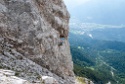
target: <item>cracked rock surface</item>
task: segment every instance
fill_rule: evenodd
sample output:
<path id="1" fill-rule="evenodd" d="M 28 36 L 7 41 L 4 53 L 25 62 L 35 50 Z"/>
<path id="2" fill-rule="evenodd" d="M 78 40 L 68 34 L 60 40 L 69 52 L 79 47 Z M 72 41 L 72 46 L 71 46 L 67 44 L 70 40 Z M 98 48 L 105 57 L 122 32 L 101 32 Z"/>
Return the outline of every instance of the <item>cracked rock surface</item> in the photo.
<path id="1" fill-rule="evenodd" d="M 70 17 L 62 0 L 0 0 L 0 68 L 5 69 L 7 69 L 15 71 L 17 76 L 21 78 L 23 78 L 29 81 L 30 83 L 33 82 L 39 83 L 40 79 L 41 79 L 42 75 L 47 76 L 54 77 L 59 83 L 60 84 L 74 84 L 74 80 L 73 65 L 71 56 L 70 52 L 69 43 L 67 39 L 68 37 L 69 28 L 68 25 L 69 21 L 69 17 Z"/>

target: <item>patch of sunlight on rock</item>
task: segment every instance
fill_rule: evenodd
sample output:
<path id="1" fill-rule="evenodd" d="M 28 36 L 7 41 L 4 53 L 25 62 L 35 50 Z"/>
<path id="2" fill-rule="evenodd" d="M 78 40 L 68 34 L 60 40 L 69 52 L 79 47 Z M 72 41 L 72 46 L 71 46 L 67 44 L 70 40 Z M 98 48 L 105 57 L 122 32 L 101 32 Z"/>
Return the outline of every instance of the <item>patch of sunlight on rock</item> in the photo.
<path id="1" fill-rule="evenodd" d="M 86 80 L 82 77 L 76 77 L 76 84 L 86 84 L 85 81 Z"/>
<path id="2" fill-rule="evenodd" d="M 93 81 L 92 81 L 88 79 L 83 77 L 78 77 L 77 75 L 75 82 L 76 80 L 75 84 L 94 84 Z"/>

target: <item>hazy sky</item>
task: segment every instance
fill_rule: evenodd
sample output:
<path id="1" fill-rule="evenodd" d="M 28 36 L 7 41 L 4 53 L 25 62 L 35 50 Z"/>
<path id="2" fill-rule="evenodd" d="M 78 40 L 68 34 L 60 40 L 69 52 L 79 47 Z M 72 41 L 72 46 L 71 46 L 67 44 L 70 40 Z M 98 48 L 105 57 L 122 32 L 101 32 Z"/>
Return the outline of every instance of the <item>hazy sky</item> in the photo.
<path id="1" fill-rule="evenodd" d="M 68 8 L 74 8 L 75 7 L 83 4 L 90 1 L 91 0 L 64 0 L 64 1 Z"/>
<path id="2" fill-rule="evenodd" d="M 82 21 L 87 22 L 102 24 L 125 24 L 124 21 L 125 23 L 125 0 L 64 0 L 65 3 L 67 7 L 71 17 L 75 17 Z"/>
<path id="3" fill-rule="evenodd" d="M 91 3 L 92 1 L 105 3 L 109 4 L 109 3 L 113 4 L 115 2 L 121 3 L 125 3 L 125 0 L 63 0 L 68 7 L 75 7 L 86 3 L 89 2 Z"/>

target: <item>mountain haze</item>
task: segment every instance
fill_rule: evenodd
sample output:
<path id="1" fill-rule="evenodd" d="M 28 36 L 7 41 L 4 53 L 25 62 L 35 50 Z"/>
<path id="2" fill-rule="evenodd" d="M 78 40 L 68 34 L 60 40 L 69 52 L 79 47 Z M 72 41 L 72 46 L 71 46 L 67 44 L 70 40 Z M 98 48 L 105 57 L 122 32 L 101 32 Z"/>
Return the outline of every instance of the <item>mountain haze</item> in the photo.
<path id="1" fill-rule="evenodd" d="M 125 20 L 125 16 L 124 18 L 125 12 L 125 1 L 123 0 L 88 0 L 87 2 L 77 6 L 73 8 L 70 8 L 69 6 L 69 12 L 70 10 L 71 17 L 75 17 L 74 16 L 78 18 L 83 22 L 94 23 L 102 24 L 106 24 L 119 25 L 124 24 Z"/>

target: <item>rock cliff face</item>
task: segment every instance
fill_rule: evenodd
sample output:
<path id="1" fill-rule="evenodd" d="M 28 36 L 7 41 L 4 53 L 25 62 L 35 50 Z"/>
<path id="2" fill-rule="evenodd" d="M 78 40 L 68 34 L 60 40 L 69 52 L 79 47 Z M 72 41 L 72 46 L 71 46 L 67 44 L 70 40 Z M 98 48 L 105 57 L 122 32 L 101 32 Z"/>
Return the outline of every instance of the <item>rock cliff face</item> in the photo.
<path id="1" fill-rule="evenodd" d="M 23 77 L 28 80 L 33 82 L 34 81 L 39 80 L 39 76 L 44 75 L 48 75 L 53 76 L 58 80 L 60 84 L 73 84 L 74 82 L 73 64 L 72 61 L 70 53 L 69 44 L 67 39 L 69 30 L 68 26 L 69 20 L 69 15 L 64 4 L 62 0 L 0 0 L 0 68 L 4 68 L 13 70 L 18 72 L 18 77 Z"/>

